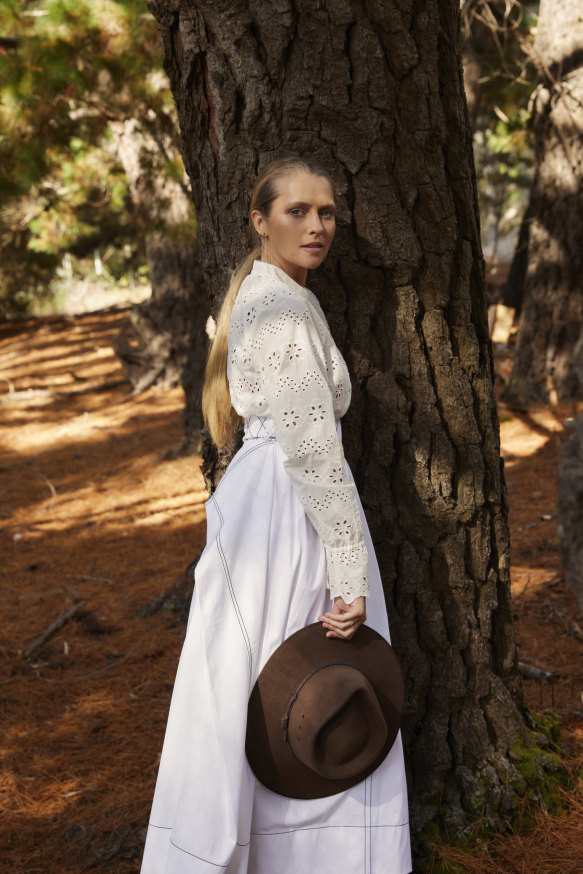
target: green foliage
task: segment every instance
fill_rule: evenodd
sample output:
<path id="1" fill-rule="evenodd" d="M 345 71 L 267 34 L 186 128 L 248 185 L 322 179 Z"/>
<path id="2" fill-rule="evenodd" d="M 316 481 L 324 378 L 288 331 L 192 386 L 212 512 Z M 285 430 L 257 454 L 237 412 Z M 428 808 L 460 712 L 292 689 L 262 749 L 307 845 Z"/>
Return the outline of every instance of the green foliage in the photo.
<path id="1" fill-rule="evenodd" d="M 531 185 L 534 156 L 530 125 L 530 112 L 520 105 L 504 119 L 499 118 L 489 119 L 489 125 L 475 134 L 475 152 L 481 213 L 483 226 L 487 225 L 490 216 L 494 214 L 497 224 L 497 233 L 503 235 L 514 229 L 520 222 L 528 191 Z"/>
<path id="2" fill-rule="evenodd" d="M 159 140 L 164 136 L 177 137 L 177 125 L 170 91 L 162 69 L 161 46 L 153 17 L 149 14 L 145 0 L 5 0 L 0 7 L 0 35 L 18 39 L 17 49 L 0 49 L 0 316 L 25 309 L 27 302 L 46 288 L 66 252 L 80 259 L 91 257 L 96 249 L 109 251 L 109 260 L 127 264 L 127 249 L 130 245 L 133 260 L 144 266 L 143 237 L 147 229 L 143 215 L 132 203 L 129 184 L 119 160 L 112 126 L 134 117 Z M 180 179 L 184 171 L 177 152 L 167 160 L 168 175 Z M 126 254 L 113 259 L 113 251 Z"/>
<path id="3" fill-rule="evenodd" d="M 465 4 L 465 33 L 480 61 L 479 100 L 475 129 L 474 146 L 482 229 L 490 228 L 497 238 L 515 229 L 521 221 L 531 183 L 534 158 L 533 138 L 529 102 L 537 81 L 536 69 L 530 57 L 538 3 L 516 2 L 510 3 L 500 0 L 474 0 Z"/>
<path id="4" fill-rule="evenodd" d="M 513 746 L 509 752 L 510 757 L 518 771 L 526 782 L 528 788 L 521 800 L 527 799 L 532 803 L 534 808 L 539 807 L 555 814 L 560 810 L 560 798 L 559 787 L 566 782 L 566 770 L 562 762 L 560 745 L 561 717 L 553 711 L 548 710 L 540 714 L 528 713 L 531 727 L 527 729 L 527 737 Z"/>

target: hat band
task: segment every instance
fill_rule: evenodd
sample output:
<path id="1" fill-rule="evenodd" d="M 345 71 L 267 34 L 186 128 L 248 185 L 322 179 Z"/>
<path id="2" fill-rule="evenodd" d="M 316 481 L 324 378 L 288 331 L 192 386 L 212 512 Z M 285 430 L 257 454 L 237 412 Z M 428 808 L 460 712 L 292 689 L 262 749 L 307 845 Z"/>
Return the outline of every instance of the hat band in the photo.
<path id="1" fill-rule="evenodd" d="M 286 710 L 281 719 L 281 723 L 284 742 L 291 746 L 289 740 L 289 721 L 291 710 L 295 703 L 300 692 L 305 684 L 317 673 L 324 668 L 329 667 L 337 663 L 332 663 L 325 665 L 320 665 L 304 677 L 290 698 L 287 705 Z"/>

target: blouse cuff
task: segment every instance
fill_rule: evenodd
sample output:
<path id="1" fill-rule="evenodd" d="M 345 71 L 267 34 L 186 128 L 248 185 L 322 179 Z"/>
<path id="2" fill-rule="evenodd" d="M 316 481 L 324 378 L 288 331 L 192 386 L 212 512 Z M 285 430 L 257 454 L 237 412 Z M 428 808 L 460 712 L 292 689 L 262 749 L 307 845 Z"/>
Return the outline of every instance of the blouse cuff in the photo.
<path id="1" fill-rule="evenodd" d="M 346 603 L 350 603 L 358 596 L 370 596 L 369 571 L 369 561 L 366 545 L 362 543 L 340 548 L 325 547 L 327 567 L 327 582 L 331 598 L 342 597 Z"/>

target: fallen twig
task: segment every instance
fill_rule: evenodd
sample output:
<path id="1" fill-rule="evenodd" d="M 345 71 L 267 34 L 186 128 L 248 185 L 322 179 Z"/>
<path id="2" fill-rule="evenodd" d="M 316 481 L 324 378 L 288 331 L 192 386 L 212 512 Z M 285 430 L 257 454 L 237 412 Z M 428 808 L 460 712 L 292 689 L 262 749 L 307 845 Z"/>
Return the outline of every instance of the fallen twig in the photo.
<path id="1" fill-rule="evenodd" d="M 103 582 L 113 586 L 113 582 L 111 579 L 107 578 L 98 577 L 86 574 L 65 574 L 65 577 L 78 579 L 86 581 Z"/>
<path id="2" fill-rule="evenodd" d="M 535 679 L 541 681 L 552 681 L 555 677 L 555 672 L 551 671 L 520 661 L 518 666 L 521 675 L 529 679 Z"/>
<path id="3" fill-rule="evenodd" d="M 143 619 L 147 618 L 161 611 L 180 612 L 181 622 L 187 623 L 194 584 L 194 570 L 200 556 L 197 556 L 188 566 L 182 576 L 170 587 L 147 604 L 138 609 L 138 616 Z"/>
<path id="4" fill-rule="evenodd" d="M 15 391 L 14 383 L 8 378 L 6 377 L 0 377 L 0 381 L 5 382 L 8 386 L 9 391 L 8 392 L 10 398 L 13 398 Z"/>
<path id="5" fill-rule="evenodd" d="M 55 488 L 52 482 L 43 474 L 39 472 L 37 475 L 44 480 L 46 484 L 51 492 L 52 497 L 50 507 L 49 505 L 49 510 L 53 510 L 56 502 L 57 493 Z"/>
<path id="6" fill-rule="evenodd" d="M 41 648 L 46 641 L 72 618 L 78 613 L 81 608 L 85 605 L 85 601 L 80 601 L 75 604 L 67 611 L 59 615 L 55 621 L 29 646 L 25 653 L 27 658 Z"/>
<path id="7" fill-rule="evenodd" d="M 521 591 L 511 600 L 513 605 L 524 595 L 528 588 L 530 584 L 531 580 L 530 574 L 529 573 L 525 584 Z"/>

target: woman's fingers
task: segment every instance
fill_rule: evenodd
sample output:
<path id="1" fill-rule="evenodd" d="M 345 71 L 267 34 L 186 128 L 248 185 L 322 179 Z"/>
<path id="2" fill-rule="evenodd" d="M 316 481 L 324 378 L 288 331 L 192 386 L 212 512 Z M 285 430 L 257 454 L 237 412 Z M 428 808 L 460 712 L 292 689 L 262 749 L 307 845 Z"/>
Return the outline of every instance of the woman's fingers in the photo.
<path id="1" fill-rule="evenodd" d="M 323 623 L 334 629 L 342 631 L 361 624 L 365 621 L 366 616 L 353 616 L 347 617 L 343 616 L 338 618 L 327 615 L 322 618 Z"/>
<path id="2" fill-rule="evenodd" d="M 349 609 L 345 612 L 340 614 L 332 612 L 329 612 L 320 617 L 319 616 L 320 621 L 325 621 L 340 628 L 359 622 L 360 623 L 366 620 L 366 612 L 364 608 L 359 607 L 355 609 Z"/>
<path id="3" fill-rule="evenodd" d="M 328 613 L 320 617 L 323 627 L 326 629 L 328 637 L 340 637 L 344 639 L 350 639 L 364 622 L 366 618 L 366 613 L 357 612 L 353 613 L 336 614 Z"/>
<path id="4" fill-rule="evenodd" d="M 347 640 L 352 638 L 358 629 L 362 622 L 356 622 L 352 625 L 341 628 L 333 628 L 324 621 L 323 627 L 327 632 L 326 637 L 335 637 Z"/>
<path id="5" fill-rule="evenodd" d="M 333 605 L 332 610 L 319 617 L 320 620 L 326 619 L 343 624 L 359 619 L 364 620 L 366 617 L 366 599 L 362 596 L 357 598 L 352 602 L 347 604 L 340 598 L 336 598 Z"/>
<path id="6" fill-rule="evenodd" d="M 332 610 L 321 616 L 319 618 L 327 632 L 327 637 L 340 637 L 344 639 L 350 639 L 354 634 L 358 628 L 366 619 L 366 599 L 363 597 L 356 597 L 353 602 L 347 604 L 340 596 L 334 599 Z"/>
<path id="7" fill-rule="evenodd" d="M 350 613 L 339 614 L 327 613 L 324 618 L 328 620 L 333 623 L 339 627 L 351 624 L 359 618 L 358 615 Z"/>

